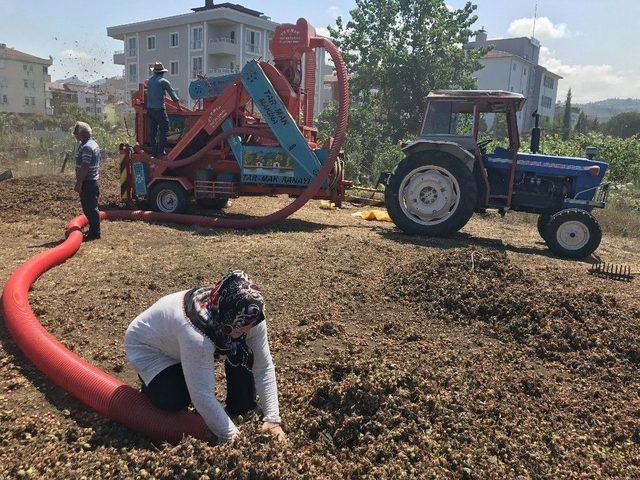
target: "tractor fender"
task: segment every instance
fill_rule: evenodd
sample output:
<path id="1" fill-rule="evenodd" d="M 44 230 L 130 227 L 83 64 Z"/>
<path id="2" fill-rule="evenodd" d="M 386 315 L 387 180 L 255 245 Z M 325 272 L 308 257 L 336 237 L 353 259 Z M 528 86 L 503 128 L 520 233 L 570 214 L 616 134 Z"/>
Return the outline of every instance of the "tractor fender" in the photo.
<path id="1" fill-rule="evenodd" d="M 155 178 L 149 183 L 147 187 L 149 192 L 156 183 L 163 181 L 170 181 L 178 183 L 188 192 L 194 189 L 193 185 L 187 178 L 183 177 L 176 177 L 160 176 Z"/>
<path id="2" fill-rule="evenodd" d="M 401 149 L 408 156 L 414 153 L 431 150 L 442 151 L 449 153 L 463 162 L 471 172 L 473 170 L 475 161 L 475 157 L 469 152 L 461 147 L 457 143 L 445 141 L 440 141 L 422 140 L 418 139 L 408 144 Z"/>

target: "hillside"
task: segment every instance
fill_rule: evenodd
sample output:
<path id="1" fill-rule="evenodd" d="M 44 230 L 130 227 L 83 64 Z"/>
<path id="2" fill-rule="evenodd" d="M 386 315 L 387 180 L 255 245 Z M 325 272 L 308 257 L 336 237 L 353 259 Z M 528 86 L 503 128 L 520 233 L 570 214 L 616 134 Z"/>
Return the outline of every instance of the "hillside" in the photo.
<path id="1" fill-rule="evenodd" d="M 625 112 L 640 112 L 640 99 L 635 99 L 630 98 L 626 99 L 608 99 L 600 101 L 583 104 L 574 104 L 573 107 L 580 109 L 590 118 L 597 118 L 601 123 L 606 121 L 618 114 Z"/>

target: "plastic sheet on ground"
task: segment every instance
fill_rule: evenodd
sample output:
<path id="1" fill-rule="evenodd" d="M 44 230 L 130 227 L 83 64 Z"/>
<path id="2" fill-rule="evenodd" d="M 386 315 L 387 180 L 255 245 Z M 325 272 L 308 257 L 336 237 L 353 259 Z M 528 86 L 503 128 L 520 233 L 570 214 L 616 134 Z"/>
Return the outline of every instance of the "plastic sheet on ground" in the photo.
<path id="1" fill-rule="evenodd" d="M 392 221 L 388 214 L 385 210 L 376 209 L 372 210 L 368 210 L 354 213 L 351 215 L 370 221 L 375 221 L 392 222 Z"/>

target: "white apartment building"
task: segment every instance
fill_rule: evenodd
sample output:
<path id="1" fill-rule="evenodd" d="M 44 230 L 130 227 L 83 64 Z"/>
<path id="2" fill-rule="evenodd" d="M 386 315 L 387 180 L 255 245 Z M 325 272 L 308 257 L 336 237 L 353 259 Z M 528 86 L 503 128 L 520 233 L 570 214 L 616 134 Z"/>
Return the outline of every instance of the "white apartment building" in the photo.
<path id="1" fill-rule="evenodd" d="M 206 0 L 204 7 L 192 9 L 191 13 L 107 28 L 108 37 L 124 41 L 124 50 L 114 54 L 114 64 L 123 65 L 127 91 L 132 92 L 138 90 L 138 84 L 150 77 L 150 69 L 156 61 L 162 62 L 168 71 L 165 75 L 185 105 L 194 106 L 188 94 L 189 83 L 200 73 L 211 77 L 238 73 L 246 62 L 253 60 L 272 60 L 269 43 L 278 24 L 262 13 L 236 4 L 226 3 L 214 4 L 213 0 Z M 325 103 L 324 99 L 328 94 L 321 81 L 316 83 L 316 115 Z M 322 58 L 317 79 L 322 79 L 324 74 L 331 73 L 332 69 L 324 63 L 324 55 L 318 55 Z"/>
<path id="2" fill-rule="evenodd" d="M 0 112 L 7 112 L 25 114 L 51 114 L 50 95 L 47 85 L 51 80 L 47 69 L 52 65 L 52 59 L 42 59 L 8 47 L 5 43 L 0 43 Z"/>
<path id="3" fill-rule="evenodd" d="M 518 124 L 521 132 L 529 131 L 532 127 L 534 121 L 532 114 L 536 111 L 546 119 L 553 120 L 555 113 L 555 107 L 558 88 L 558 82 L 562 77 L 549 71 L 538 63 L 539 59 L 540 43 L 534 38 L 523 37 L 517 38 L 488 40 L 485 32 L 479 34 L 475 41 L 467 44 L 464 48 L 469 49 L 492 46 L 493 50 L 489 51 L 480 61 L 484 68 L 474 73 L 478 89 L 495 90 L 504 90 L 522 94 L 526 97 L 527 101 L 524 108 L 518 115 Z"/>

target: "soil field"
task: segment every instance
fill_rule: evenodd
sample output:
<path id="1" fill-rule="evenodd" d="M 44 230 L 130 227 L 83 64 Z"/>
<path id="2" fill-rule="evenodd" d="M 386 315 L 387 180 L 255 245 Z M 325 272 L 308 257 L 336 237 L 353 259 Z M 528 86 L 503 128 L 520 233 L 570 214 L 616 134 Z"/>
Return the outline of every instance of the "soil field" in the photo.
<path id="1" fill-rule="evenodd" d="M 597 256 L 581 263 L 552 257 L 529 220 L 521 215 L 477 215 L 461 233 L 445 240 L 404 236 L 390 224 L 364 221 L 352 216 L 357 206 L 328 212 L 312 201 L 293 217 L 271 228 L 248 232 L 126 222 L 103 222 L 103 240 L 84 245 L 74 257 L 42 276 L 31 291 L 31 305 L 45 327 L 74 352 L 135 387 L 138 381 L 123 352 L 123 334 L 130 320 L 164 294 L 214 281 L 229 269 L 244 269 L 264 289 L 271 347 L 276 365 L 282 415 L 290 443 L 281 445 L 258 433 L 258 414 L 236 419 L 244 435 L 234 445 L 214 446 L 189 438 L 177 446 L 155 445 L 122 426 L 101 417 L 53 385 L 23 358 L 2 324 L 0 328 L 0 478 L 250 478 L 254 479 L 335 478 L 640 478 L 640 279 L 625 283 L 588 276 L 587 264 L 600 259 L 640 269 L 639 240 L 605 236 Z M 18 178 L 0 183 L 0 281 L 2 285 L 19 263 L 61 240 L 65 223 L 81 211 L 70 176 Z M 288 198 L 238 199 L 224 215 L 260 215 L 282 207 Z M 116 165 L 108 161 L 104 168 L 101 205 L 118 207 Z"/>

